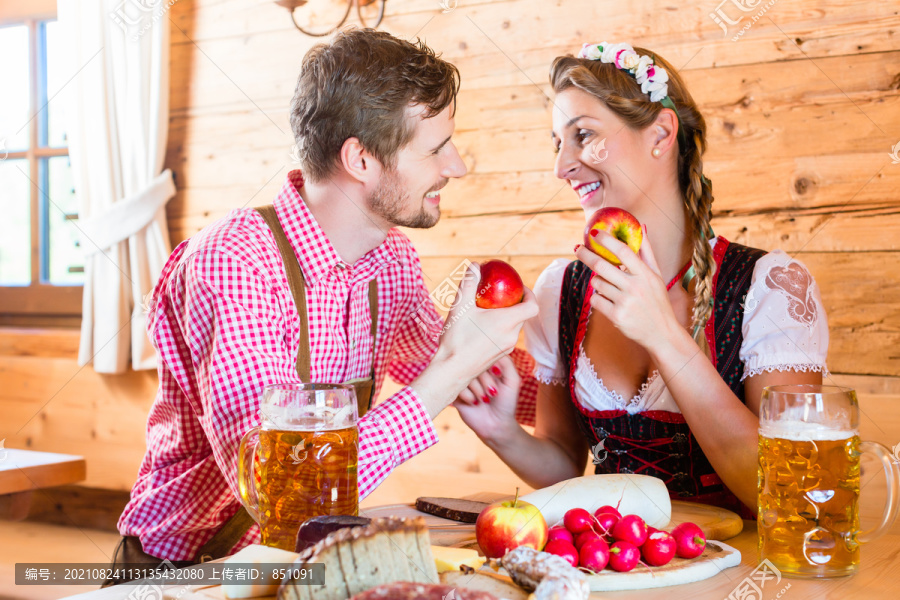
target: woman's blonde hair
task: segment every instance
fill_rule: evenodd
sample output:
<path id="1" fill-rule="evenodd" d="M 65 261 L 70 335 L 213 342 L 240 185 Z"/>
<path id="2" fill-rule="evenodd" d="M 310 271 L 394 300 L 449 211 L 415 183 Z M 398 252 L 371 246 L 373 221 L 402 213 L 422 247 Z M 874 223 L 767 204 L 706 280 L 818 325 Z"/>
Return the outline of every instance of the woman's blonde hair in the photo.
<path id="1" fill-rule="evenodd" d="M 706 354 L 710 352 L 704 333 L 706 324 L 712 315 L 713 305 L 713 280 L 716 266 L 709 240 L 711 209 L 713 198 L 711 182 L 703 176 L 702 156 L 706 148 L 706 124 L 697 106 L 677 72 L 666 60 L 644 48 L 634 47 L 636 54 L 652 56 L 654 63 L 668 72 L 668 96 L 674 104 L 680 120 L 680 131 L 678 137 L 678 170 L 679 182 L 691 228 L 693 249 L 692 260 L 696 280 L 693 311 L 694 339 Z M 659 102 L 653 102 L 629 73 L 619 69 L 613 64 L 570 56 L 555 58 L 551 68 L 550 81 L 556 94 L 573 87 L 592 95 L 600 100 L 632 129 L 640 130 L 650 126 L 665 107 Z"/>

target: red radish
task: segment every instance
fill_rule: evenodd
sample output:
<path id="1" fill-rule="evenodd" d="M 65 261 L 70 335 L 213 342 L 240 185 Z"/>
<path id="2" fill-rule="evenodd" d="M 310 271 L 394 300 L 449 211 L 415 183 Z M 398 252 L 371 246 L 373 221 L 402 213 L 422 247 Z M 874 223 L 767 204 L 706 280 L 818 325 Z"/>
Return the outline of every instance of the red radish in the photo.
<path id="1" fill-rule="evenodd" d="M 640 516 L 636 515 L 627 515 L 622 517 L 614 527 L 612 531 L 612 535 L 615 540 L 627 542 L 636 546 L 640 546 L 646 541 L 648 533 L 646 524 Z"/>
<path id="2" fill-rule="evenodd" d="M 632 570 L 640 560 L 640 551 L 637 546 L 627 542 L 621 541 L 617 541 L 609 548 L 609 565 L 614 571 L 624 572 Z"/>
<path id="3" fill-rule="evenodd" d="M 651 566 L 662 566 L 668 563 L 674 557 L 676 550 L 676 542 L 672 535 L 667 532 L 657 530 L 650 534 L 647 540 L 641 547 L 641 554 L 645 563 Z"/>
<path id="4" fill-rule="evenodd" d="M 573 534 L 564 527 L 565 526 L 558 526 L 550 527 L 548 534 L 548 542 L 558 539 L 565 541 L 570 544 L 575 545 L 575 540 Z"/>
<path id="5" fill-rule="evenodd" d="M 563 540 L 558 539 L 547 543 L 544 549 L 545 552 L 562 557 L 574 567 L 578 567 L 579 557 L 577 549 L 571 544 Z"/>
<path id="6" fill-rule="evenodd" d="M 647 525 L 648 535 L 648 536 L 654 533 L 663 530 L 660 530 L 656 528 L 649 525 Z"/>
<path id="7" fill-rule="evenodd" d="M 581 549 L 584 545 L 593 541 L 600 541 L 606 544 L 605 540 L 596 532 L 592 530 L 589 530 L 579 534 L 578 535 L 575 540 L 575 544 L 576 548 Z"/>
<path id="8" fill-rule="evenodd" d="M 579 566 L 594 572 L 600 572 L 606 567 L 609 561 L 609 547 L 605 541 L 599 539 L 584 543 L 579 552 Z"/>
<path id="9" fill-rule="evenodd" d="M 701 555 L 705 549 L 706 539 L 702 530 L 695 523 L 687 522 L 677 526 L 671 533 L 675 540 L 676 544 L 676 553 L 679 558 L 694 558 Z"/>
<path id="10" fill-rule="evenodd" d="M 587 510 L 580 508 L 573 508 L 566 512 L 563 519 L 565 527 L 573 534 L 577 534 L 591 530 L 594 520 L 592 516 Z"/>
<path id="11" fill-rule="evenodd" d="M 600 513 L 595 515 L 596 522 L 602 534 L 611 536 L 611 533 L 614 527 L 619 521 L 619 517 L 612 513 Z"/>
<path id="12" fill-rule="evenodd" d="M 620 520 L 622 516 L 621 513 L 614 507 L 608 505 L 604 505 L 599 508 L 594 512 L 594 516 L 597 517 L 601 514 L 609 513 L 615 515 Z"/>

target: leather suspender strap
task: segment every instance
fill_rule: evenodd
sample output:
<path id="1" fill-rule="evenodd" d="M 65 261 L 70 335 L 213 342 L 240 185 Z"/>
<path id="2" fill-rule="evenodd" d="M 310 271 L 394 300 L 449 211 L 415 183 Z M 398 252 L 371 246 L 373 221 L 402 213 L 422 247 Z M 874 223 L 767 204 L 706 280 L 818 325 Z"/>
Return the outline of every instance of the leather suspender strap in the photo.
<path id="1" fill-rule="evenodd" d="M 296 361 L 296 370 L 302 382 L 310 382 L 311 358 L 309 350 L 309 334 L 305 283 L 297 256 L 290 244 L 279 222 L 275 208 L 271 205 L 255 208 L 266 222 L 274 237 L 283 261 L 289 285 L 300 320 L 300 341 Z"/>
<path id="2" fill-rule="evenodd" d="M 250 528 L 255 522 L 242 504 L 237 511 L 197 552 L 194 562 L 201 563 L 224 557 Z"/>
<path id="3" fill-rule="evenodd" d="M 310 371 L 311 367 L 311 357 L 309 343 L 309 331 L 305 282 L 298 259 L 278 219 L 274 206 L 269 205 L 255 208 L 266 222 L 272 232 L 282 257 L 291 291 L 300 320 L 300 341 L 296 361 L 296 370 L 301 380 L 307 382 L 311 381 Z M 375 348 L 374 343 L 377 330 L 378 302 L 378 293 L 377 280 L 373 279 L 369 284 L 368 296 L 371 320 L 371 333 L 373 340 L 373 351 L 371 376 L 374 380 Z"/>

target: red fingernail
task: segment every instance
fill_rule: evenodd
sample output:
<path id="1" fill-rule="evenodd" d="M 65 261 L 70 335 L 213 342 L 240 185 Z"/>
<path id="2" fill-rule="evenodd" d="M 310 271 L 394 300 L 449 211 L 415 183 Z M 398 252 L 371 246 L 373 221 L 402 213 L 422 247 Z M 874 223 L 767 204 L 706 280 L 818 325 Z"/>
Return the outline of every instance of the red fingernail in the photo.
<path id="1" fill-rule="evenodd" d="M 582 244 L 576 244 L 574 248 L 574 252 L 577 253 L 577 252 L 582 246 Z"/>
<path id="2" fill-rule="evenodd" d="M 593 237 L 595 237 L 599 234 L 599 230 L 596 228 L 592 228 L 590 231 L 590 235 Z"/>
<path id="3" fill-rule="evenodd" d="M 480 399 L 486 403 L 489 403 L 489 397 L 486 395 L 485 395 Z"/>
<path id="4" fill-rule="evenodd" d="M 490 371 L 493 375 L 500 376 L 502 373 L 501 369 L 497 366 L 495 365 L 491 367 Z"/>
<path id="5" fill-rule="evenodd" d="M 473 403 L 474 405 L 478 405 L 480 403 L 478 399 L 476 398 Z"/>
<path id="6" fill-rule="evenodd" d="M 489 386 L 488 391 L 488 396 L 491 397 L 495 397 L 498 393 L 497 389 L 492 386 Z"/>

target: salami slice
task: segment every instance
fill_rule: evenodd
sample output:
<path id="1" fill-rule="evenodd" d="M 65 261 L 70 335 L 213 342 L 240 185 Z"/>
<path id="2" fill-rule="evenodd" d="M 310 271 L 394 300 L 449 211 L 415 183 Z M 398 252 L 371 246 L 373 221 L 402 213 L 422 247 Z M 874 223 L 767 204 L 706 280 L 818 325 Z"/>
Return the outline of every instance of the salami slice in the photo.
<path id="1" fill-rule="evenodd" d="M 455 600 L 498 600 L 496 596 L 486 592 L 455 587 L 449 585 L 427 584 L 404 582 L 395 582 L 374 587 L 366 591 L 353 596 L 350 600 L 412 600 L 416 599 L 433 600 L 442 600 L 446 598 L 455 598 Z"/>

